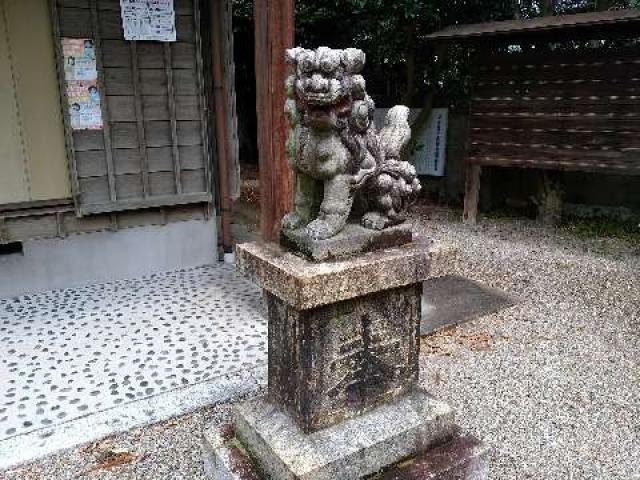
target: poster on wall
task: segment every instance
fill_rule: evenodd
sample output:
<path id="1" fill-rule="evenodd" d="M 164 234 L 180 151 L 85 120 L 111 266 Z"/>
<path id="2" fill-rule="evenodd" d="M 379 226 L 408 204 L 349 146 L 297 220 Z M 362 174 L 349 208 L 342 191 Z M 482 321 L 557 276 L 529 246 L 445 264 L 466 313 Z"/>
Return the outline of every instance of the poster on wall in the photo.
<path id="1" fill-rule="evenodd" d="M 149 41 L 172 42 L 176 41 L 174 0 L 120 0 L 121 6 L 121 14 L 125 40 L 136 41 Z"/>
<path id="2" fill-rule="evenodd" d="M 62 45 L 64 64 L 64 70 L 69 116 L 72 130 L 98 130 L 103 128 L 101 105 L 97 82 L 97 73 L 95 47 L 92 39 L 62 38 Z"/>

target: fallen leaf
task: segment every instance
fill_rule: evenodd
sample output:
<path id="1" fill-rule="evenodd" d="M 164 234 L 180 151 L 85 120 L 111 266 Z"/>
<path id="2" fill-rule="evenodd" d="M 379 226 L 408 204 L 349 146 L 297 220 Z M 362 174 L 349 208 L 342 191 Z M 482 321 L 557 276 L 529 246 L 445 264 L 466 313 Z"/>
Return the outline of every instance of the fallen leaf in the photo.
<path id="1" fill-rule="evenodd" d="M 137 459 L 137 456 L 133 453 L 124 449 L 118 448 L 113 448 L 101 454 L 96 461 L 98 463 L 90 469 L 90 471 L 103 470 L 107 470 L 132 463 Z"/>

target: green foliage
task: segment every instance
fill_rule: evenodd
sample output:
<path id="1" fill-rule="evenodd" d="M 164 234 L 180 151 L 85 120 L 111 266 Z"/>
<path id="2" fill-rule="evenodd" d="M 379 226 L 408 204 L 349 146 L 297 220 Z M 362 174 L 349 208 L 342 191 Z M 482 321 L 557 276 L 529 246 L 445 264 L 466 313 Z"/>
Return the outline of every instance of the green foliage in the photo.
<path id="1" fill-rule="evenodd" d="M 344 0 L 338 1 L 315 0 L 296 2 L 297 43 L 309 47 L 323 45 L 334 47 L 354 46 L 366 51 L 368 90 L 380 106 L 390 106 L 400 101 L 416 106 L 421 106 L 421 99 L 429 90 L 439 98 L 459 99 L 466 91 L 468 51 L 459 47 L 452 47 L 446 56 L 445 61 L 437 72 L 434 67 L 435 58 L 430 46 L 422 37 L 447 25 L 508 18 L 513 18 L 513 8 L 511 1 L 499 0 L 454 1 L 448 0 L 403 0 L 399 1 L 383 0 Z"/>
<path id="2" fill-rule="evenodd" d="M 424 40 L 425 35 L 451 25 L 520 18 L 529 18 L 545 14 L 564 14 L 599 9 L 622 8 L 640 4 L 639 0 L 299 0 L 295 2 L 296 12 L 296 45 L 308 47 L 327 46 L 336 48 L 353 47 L 361 48 L 367 55 L 366 77 L 369 92 L 379 106 L 391 106 L 399 101 L 415 107 L 422 106 L 427 93 L 433 94 L 436 106 L 465 107 L 468 95 L 470 50 L 462 45 L 451 45 L 438 63 L 432 46 Z M 253 7 L 252 0 L 234 0 L 235 31 L 245 40 L 251 38 Z"/>
<path id="3" fill-rule="evenodd" d="M 353 47 L 361 48 L 367 55 L 367 68 L 365 75 L 368 81 L 368 90 L 380 106 L 390 106 L 399 101 L 404 101 L 415 106 L 420 106 L 423 95 L 428 91 L 436 93 L 439 98 L 463 99 L 466 91 L 468 50 L 452 46 L 437 73 L 433 67 L 435 58 L 430 46 L 422 37 L 447 25 L 513 18 L 513 4 L 511 0 L 399 0 L 307 0 L 296 2 L 296 45 L 311 47 L 323 45 L 336 48 Z M 252 2 L 247 0 L 234 0 L 235 18 L 245 25 L 252 14 Z"/>
<path id="4" fill-rule="evenodd" d="M 565 219 L 563 223 L 563 228 L 581 238 L 616 238 L 631 242 L 640 245 L 640 224 L 638 219 L 624 221 L 601 217 L 602 218 L 583 218 L 573 217 Z"/>

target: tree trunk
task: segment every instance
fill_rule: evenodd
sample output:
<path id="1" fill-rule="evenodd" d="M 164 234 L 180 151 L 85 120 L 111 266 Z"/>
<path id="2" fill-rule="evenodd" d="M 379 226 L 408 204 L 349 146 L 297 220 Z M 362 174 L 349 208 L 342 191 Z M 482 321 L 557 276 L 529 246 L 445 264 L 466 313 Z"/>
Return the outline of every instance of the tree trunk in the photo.
<path id="1" fill-rule="evenodd" d="M 412 23 L 407 29 L 406 42 L 407 48 L 405 60 L 406 60 L 405 68 L 406 80 L 406 90 L 402 100 L 403 104 L 409 107 L 413 107 L 413 101 L 415 94 L 415 87 L 416 83 L 415 79 L 416 75 L 416 56 L 415 39 L 417 27 L 415 23 Z"/>
<path id="2" fill-rule="evenodd" d="M 515 0 L 513 3 L 514 19 L 517 20 L 521 20 L 522 18 L 522 13 L 520 7 L 520 0 Z"/>
<path id="3" fill-rule="evenodd" d="M 427 122 L 430 116 L 435 98 L 435 93 L 433 89 L 430 89 L 425 96 L 419 115 L 416 118 L 412 125 L 412 134 L 417 133 Z M 446 46 L 442 45 L 437 45 L 433 53 L 437 57 L 433 67 L 434 71 L 434 77 L 437 77 L 443 57 L 446 52 Z"/>

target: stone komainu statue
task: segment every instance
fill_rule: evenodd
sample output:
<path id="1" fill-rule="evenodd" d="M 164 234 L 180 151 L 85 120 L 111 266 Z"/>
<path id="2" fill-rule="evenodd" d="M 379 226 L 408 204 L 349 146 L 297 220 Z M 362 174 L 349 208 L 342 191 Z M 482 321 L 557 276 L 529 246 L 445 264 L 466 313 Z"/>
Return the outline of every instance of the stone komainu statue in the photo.
<path id="1" fill-rule="evenodd" d="M 403 159 L 411 134 L 408 122 L 409 108 L 397 105 L 388 111 L 383 129 L 378 133 L 373 123 L 375 107 L 372 98 L 366 93 L 365 80 L 361 74 L 365 61 L 365 54 L 360 50 L 351 48 L 340 50 L 321 47 L 315 50 L 296 48 L 287 50 L 286 58 L 291 70 L 286 84 L 288 98 L 285 108 L 290 124 L 287 148 L 290 166 L 296 174 L 295 210 L 284 217 L 282 226 L 285 231 L 305 228 L 309 238 L 319 240 L 330 238 L 342 230 L 353 210 L 360 212 L 362 226 L 374 229 L 382 229 L 402 222 L 407 208 L 421 189 L 414 167 Z"/>

